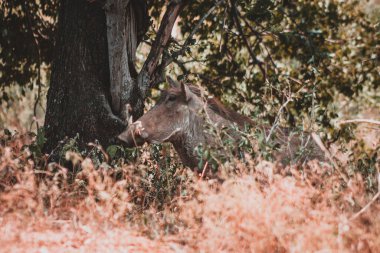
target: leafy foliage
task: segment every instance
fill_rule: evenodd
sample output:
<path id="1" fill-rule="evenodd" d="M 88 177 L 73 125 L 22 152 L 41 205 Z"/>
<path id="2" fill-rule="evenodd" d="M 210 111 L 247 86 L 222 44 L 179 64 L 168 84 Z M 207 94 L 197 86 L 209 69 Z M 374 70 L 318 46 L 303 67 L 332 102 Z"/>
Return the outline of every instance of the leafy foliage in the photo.
<path id="1" fill-rule="evenodd" d="M 1 38 L 0 43 L 0 99 L 8 100 L 11 97 L 3 90 L 7 86 L 17 84 L 23 87 L 33 87 L 34 82 L 40 85 L 42 64 L 50 65 L 53 55 L 54 36 L 56 27 L 58 1 L 36 0 L 29 1 L 17 0 L 11 1 L 1 1 L 0 6 L 0 34 Z M 21 91 L 25 94 L 25 88 Z"/>
<path id="2" fill-rule="evenodd" d="M 380 35 L 378 21 L 375 14 L 371 16 L 365 14 L 360 7 L 361 2 L 353 0 L 345 1 L 284 1 L 249 0 L 230 1 L 221 1 L 188 1 L 181 13 L 181 18 L 178 24 L 184 37 L 191 33 L 203 16 L 212 8 L 211 13 L 197 29 L 194 38 L 189 38 L 188 46 L 181 58 L 176 53 L 181 44 L 172 43 L 167 53 L 177 58 L 175 62 L 180 67 L 177 71 L 179 77 L 184 75 L 190 79 L 199 80 L 209 88 L 211 92 L 237 108 L 242 108 L 246 114 L 265 117 L 270 123 L 274 122 L 279 107 L 287 100 L 292 100 L 285 109 L 283 120 L 295 126 L 306 116 L 314 123 L 329 126 L 332 119 L 338 116 L 337 109 L 331 106 L 337 93 L 352 98 L 365 89 L 378 89 L 380 84 L 379 65 L 379 47 Z M 0 58 L 2 67 L 1 74 L 1 88 L 16 83 L 23 86 L 30 85 L 38 78 L 40 65 L 44 63 L 49 66 L 51 62 L 58 3 L 54 1 L 16 1 L 1 2 L 1 19 L 2 34 Z M 152 0 L 148 4 L 152 21 L 151 30 L 146 39 L 153 39 L 165 2 Z M 7 100 L 8 95 L 3 92 L 2 97 Z"/>
<path id="3" fill-rule="evenodd" d="M 293 125 L 299 125 L 306 115 L 312 123 L 329 126 L 338 113 L 335 108 L 331 106 L 338 93 L 352 99 L 365 89 L 378 89 L 380 84 L 379 65 L 379 43 L 380 39 L 379 26 L 360 10 L 360 1 L 247 1 L 223 1 L 197 32 L 197 42 L 183 58 L 186 73 L 189 79 L 199 79 L 214 93 L 237 108 L 242 108 L 247 113 L 264 116 L 272 124 L 281 105 L 290 100 L 282 119 Z M 193 30 L 196 23 L 216 3 L 212 1 L 192 1 L 190 7 L 183 10 L 180 26 L 185 37 Z"/>

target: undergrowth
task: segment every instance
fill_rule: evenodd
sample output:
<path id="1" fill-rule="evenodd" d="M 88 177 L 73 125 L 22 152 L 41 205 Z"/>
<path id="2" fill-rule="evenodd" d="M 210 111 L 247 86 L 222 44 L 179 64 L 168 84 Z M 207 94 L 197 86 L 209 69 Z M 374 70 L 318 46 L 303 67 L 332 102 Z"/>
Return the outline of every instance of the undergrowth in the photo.
<path id="1" fill-rule="evenodd" d="M 226 159 L 214 161 L 219 166 L 202 171 L 193 171 L 182 166 L 170 145 L 145 146 L 140 149 L 126 149 L 116 146 L 104 149 L 95 143 L 90 144 L 87 150 L 79 152 L 73 138 L 63 144 L 62 158 L 66 163 L 48 163 L 48 158 L 39 153 L 44 138 L 38 135 L 13 133 L 6 131 L 1 138 L 0 155 L 0 232 L 6 236 L 1 237 L 0 244 L 15 242 L 24 234 L 24 242 L 36 249 L 48 244 L 49 249 L 56 247 L 62 250 L 92 249 L 104 247 L 103 241 L 108 240 L 109 249 L 137 247 L 137 251 L 197 251 L 252 252 L 312 252 L 320 250 L 339 252 L 378 252 L 380 248 L 380 220 L 377 215 L 380 205 L 376 199 L 369 207 L 364 208 L 378 191 L 379 148 L 369 149 L 360 141 L 352 142 L 344 156 L 346 160 L 337 156 L 337 163 L 348 176 L 348 181 L 344 180 L 334 167 L 314 160 L 298 166 L 293 165 L 285 166 L 268 161 L 254 150 L 260 149 L 260 144 L 252 141 L 252 136 L 246 135 L 239 148 L 252 152 L 240 152 L 241 157 L 230 156 Z M 39 243 L 25 239 L 26 234 L 33 234 L 36 230 L 45 233 L 46 240 Z M 67 233 L 66 240 L 48 236 L 57 233 Z M 213 156 L 198 151 L 206 158 Z M 19 246 L 22 252 L 24 244 Z"/>

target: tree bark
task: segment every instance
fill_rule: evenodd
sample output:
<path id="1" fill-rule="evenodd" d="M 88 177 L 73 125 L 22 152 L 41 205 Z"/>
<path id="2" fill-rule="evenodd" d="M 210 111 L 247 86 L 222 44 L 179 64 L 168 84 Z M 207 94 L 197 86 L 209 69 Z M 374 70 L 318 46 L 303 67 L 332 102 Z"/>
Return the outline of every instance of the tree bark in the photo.
<path id="1" fill-rule="evenodd" d="M 113 138 L 125 128 L 125 123 L 115 113 L 111 108 L 110 79 L 107 38 L 107 29 L 105 12 L 101 3 L 91 2 L 84 0 L 66 0 L 61 2 L 59 16 L 56 47 L 52 67 L 52 75 L 47 100 L 47 108 L 45 120 L 45 133 L 47 140 L 44 150 L 49 153 L 55 148 L 58 143 L 66 137 L 73 137 L 79 134 L 79 143 L 86 143 L 97 139 L 102 145 L 107 146 Z"/>
<path id="2" fill-rule="evenodd" d="M 147 97 L 148 93 L 153 86 L 159 84 L 165 80 L 164 75 L 164 70 L 167 65 L 166 62 L 168 60 L 163 57 L 164 50 L 166 50 L 169 44 L 169 41 L 171 37 L 171 33 L 176 20 L 180 12 L 188 0 L 178 0 L 170 2 L 163 17 L 159 28 L 157 33 L 156 38 L 152 45 L 151 50 L 138 76 L 138 85 L 141 96 L 145 99 Z M 162 55 L 161 63 L 159 66 L 159 60 Z"/>
<path id="3" fill-rule="evenodd" d="M 126 104 L 132 108 L 131 114 L 135 120 L 143 114 L 144 101 L 153 85 L 163 81 L 165 62 L 163 58 L 159 66 L 164 50 L 168 47 L 172 28 L 186 0 L 178 0 L 170 2 L 167 7 L 155 40 L 142 70 L 137 74 L 134 64 L 136 49 L 148 27 L 149 22 L 146 1 L 136 0 L 64 0 L 61 4 L 59 13 L 56 50 L 52 65 L 52 73 L 50 86 L 47 99 L 47 110 L 45 120 L 45 134 L 47 138 L 47 142 L 44 147 L 45 153 L 50 153 L 60 141 L 67 137 L 71 138 L 79 135 L 79 144 L 84 144 L 96 139 L 105 147 L 114 141 L 116 136 L 126 128 Z"/>
<path id="4" fill-rule="evenodd" d="M 112 110 L 116 113 L 125 121 L 129 115 L 127 104 L 130 104 L 130 108 L 134 108 L 138 100 L 142 100 L 142 98 L 137 92 L 138 89 L 136 80 L 137 78 L 137 73 L 135 69 L 135 59 L 137 47 L 147 27 L 146 10 L 146 6 L 141 1 L 131 0 L 107 0 L 104 8 L 106 12 L 109 59 L 111 93 L 112 101 Z M 142 115 L 132 115 L 136 118 Z M 131 101 L 132 97 L 137 99 Z M 137 113 L 141 114 L 142 112 Z"/>

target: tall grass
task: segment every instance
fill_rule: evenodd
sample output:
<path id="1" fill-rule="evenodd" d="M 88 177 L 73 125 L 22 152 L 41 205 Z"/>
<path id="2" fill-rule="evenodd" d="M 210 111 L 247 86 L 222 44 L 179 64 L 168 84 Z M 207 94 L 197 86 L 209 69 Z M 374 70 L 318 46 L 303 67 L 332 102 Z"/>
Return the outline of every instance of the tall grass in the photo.
<path id="1" fill-rule="evenodd" d="M 380 233 L 379 202 L 375 201 L 358 216 L 354 216 L 373 198 L 374 192 L 368 191 L 368 184 L 360 173 L 353 173 L 348 182 L 344 182 L 337 171 L 328 165 L 313 161 L 301 167 L 282 167 L 267 161 L 247 157 L 244 162 L 238 161 L 223 166 L 235 166 L 229 170 L 239 173 L 225 175 L 217 172 L 213 176 L 198 174 L 179 165 L 170 147 L 145 147 L 137 153 L 134 160 L 126 161 L 122 159 L 105 162 L 73 151 L 67 151 L 66 156 L 80 172 L 72 175 L 69 170 L 58 164 L 47 164 L 42 157 L 36 163 L 28 147 L 35 136 L 15 134 L 2 136 L 0 150 L 0 244 L 5 251 L 23 251 L 32 249 L 38 252 L 45 250 L 62 252 L 73 251 L 123 251 L 134 250 L 140 252 L 198 251 L 216 252 L 380 252 Z"/>

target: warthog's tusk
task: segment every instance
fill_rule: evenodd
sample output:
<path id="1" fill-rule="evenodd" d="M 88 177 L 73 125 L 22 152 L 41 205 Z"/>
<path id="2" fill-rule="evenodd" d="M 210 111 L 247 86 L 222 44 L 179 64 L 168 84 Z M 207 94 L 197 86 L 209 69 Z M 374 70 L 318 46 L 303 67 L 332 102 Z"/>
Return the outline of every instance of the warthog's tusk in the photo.
<path id="1" fill-rule="evenodd" d="M 132 133 L 133 135 L 137 135 L 141 136 L 141 131 L 145 130 L 144 129 L 142 126 L 142 122 L 141 121 L 137 121 L 135 122 L 130 126 L 133 126 Z"/>
<path id="2" fill-rule="evenodd" d="M 134 132 L 134 134 L 140 135 L 141 136 L 142 135 L 141 131 L 146 130 L 143 128 L 136 128 Z"/>

